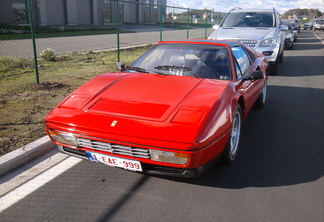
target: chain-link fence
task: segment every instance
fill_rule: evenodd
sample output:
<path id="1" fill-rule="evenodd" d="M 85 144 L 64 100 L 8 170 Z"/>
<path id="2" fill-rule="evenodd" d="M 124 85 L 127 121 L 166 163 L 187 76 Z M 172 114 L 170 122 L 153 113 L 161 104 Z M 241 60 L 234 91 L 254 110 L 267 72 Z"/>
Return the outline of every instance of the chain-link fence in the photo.
<path id="1" fill-rule="evenodd" d="M 32 81 L 40 82 L 46 80 L 46 70 L 41 69 L 37 59 L 42 58 L 50 60 L 47 56 L 59 56 L 79 53 L 94 52 L 102 50 L 116 49 L 116 61 L 122 60 L 119 50 L 126 47 L 154 43 L 163 40 L 186 38 L 206 38 L 211 31 L 212 24 L 219 22 L 221 18 L 221 13 L 215 13 L 211 10 L 199 10 L 167 6 L 165 0 L 146 0 L 142 2 L 107 0 L 85 0 L 81 1 L 71 0 L 42 1 L 38 0 L 6 0 L 0 8 L 0 57 L 34 59 L 35 65 L 35 76 L 31 77 Z M 5 78 L 6 74 L 1 69 L 1 79 Z"/>
<path id="2" fill-rule="evenodd" d="M 212 25 L 220 22 L 224 14 L 208 10 L 199 10 L 168 6 L 165 0 L 142 0 L 136 1 L 100 0 L 2 0 L 0 4 L 0 133 L 0 147 L 9 147 L 12 140 L 19 144 L 24 144 L 26 140 L 21 139 L 21 133 L 33 139 L 30 134 L 36 124 L 42 124 L 42 119 L 48 112 L 52 108 L 70 92 L 93 77 L 102 73 L 116 70 L 115 65 L 117 61 L 122 61 L 128 66 L 139 56 L 153 44 L 159 41 L 186 38 L 205 38 L 212 32 Z M 12 132 L 16 132 L 15 138 L 11 137 Z M 34 135 L 39 135 L 35 131 Z"/>

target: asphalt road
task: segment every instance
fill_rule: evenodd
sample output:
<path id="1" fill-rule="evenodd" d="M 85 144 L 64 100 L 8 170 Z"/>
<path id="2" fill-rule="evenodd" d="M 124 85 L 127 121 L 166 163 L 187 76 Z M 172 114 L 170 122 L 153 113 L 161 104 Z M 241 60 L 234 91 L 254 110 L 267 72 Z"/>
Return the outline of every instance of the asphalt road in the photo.
<path id="1" fill-rule="evenodd" d="M 263 221 L 288 222 L 305 221 L 320 222 L 324 221 L 324 158 L 323 154 L 324 142 L 323 106 L 324 78 L 324 45 L 312 32 L 302 30 L 293 50 L 285 50 L 284 63 L 280 64 L 278 76 L 269 76 L 267 103 L 263 109 L 254 109 L 243 124 L 242 139 L 237 161 L 230 165 L 217 164 L 198 179 L 191 180 L 156 177 L 134 173 L 89 162 L 59 154 L 53 151 L 44 156 L 1 178 L 0 217 L 1 222 L 14 221 L 172 221 Z"/>

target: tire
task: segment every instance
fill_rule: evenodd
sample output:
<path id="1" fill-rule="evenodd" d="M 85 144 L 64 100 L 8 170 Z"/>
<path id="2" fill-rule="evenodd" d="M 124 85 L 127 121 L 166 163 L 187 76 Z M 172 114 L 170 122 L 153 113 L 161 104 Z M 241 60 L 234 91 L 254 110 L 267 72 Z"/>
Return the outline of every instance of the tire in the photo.
<path id="1" fill-rule="evenodd" d="M 291 45 L 286 48 L 288 50 L 292 50 L 293 49 L 293 45 L 294 43 L 292 41 Z"/>
<path id="2" fill-rule="evenodd" d="M 261 108 L 265 105 L 267 92 L 267 81 L 265 78 L 263 89 L 262 87 L 262 91 L 260 95 L 256 101 L 255 106 L 257 108 Z"/>
<path id="3" fill-rule="evenodd" d="M 279 61 L 279 59 L 277 58 L 274 64 L 270 65 L 269 68 L 269 74 L 274 76 L 277 75 L 278 71 Z"/>
<path id="4" fill-rule="evenodd" d="M 279 57 L 279 63 L 283 63 L 284 50 L 283 50 Z"/>
<path id="5" fill-rule="evenodd" d="M 241 130 L 242 120 L 242 111 L 240 105 L 237 105 L 235 110 L 233 119 L 232 124 L 230 136 L 227 143 L 225 148 L 222 154 L 221 161 L 227 164 L 234 162 L 234 161 L 236 158 L 238 152 L 240 139 Z"/>

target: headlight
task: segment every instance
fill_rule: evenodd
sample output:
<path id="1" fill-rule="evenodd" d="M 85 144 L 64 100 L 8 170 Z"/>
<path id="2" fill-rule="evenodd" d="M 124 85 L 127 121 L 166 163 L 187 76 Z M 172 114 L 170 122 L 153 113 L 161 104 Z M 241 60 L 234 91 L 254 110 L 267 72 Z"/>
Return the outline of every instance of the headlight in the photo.
<path id="1" fill-rule="evenodd" d="M 56 131 L 48 129 L 47 131 L 49 135 L 54 141 L 69 145 L 78 147 L 78 145 L 76 137 L 71 133 L 60 131 Z"/>
<path id="2" fill-rule="evenodd" d="M 269 38 L 264 40 L 263 40 L 260 45 L 262 47 L 276 46 L 276 39 L 274 38 Z"/>
<path id="3" fill-rule="evenodd" d="M 187 163 L 188 161 L 189 155 L 184 153 L 179 153 L 171 152 L 156 150 L 150 150 L 151 160 L 159 162 L 163 162 L 176 164 L 180 164 L 182 165 Z"/>
<path id="4" fill-rule="evenodd" d="M 292 38 L 293 36 L 293 34 L 292 33 L 288 33 L 287 35 L 286 33 L 286 38 Z"/>

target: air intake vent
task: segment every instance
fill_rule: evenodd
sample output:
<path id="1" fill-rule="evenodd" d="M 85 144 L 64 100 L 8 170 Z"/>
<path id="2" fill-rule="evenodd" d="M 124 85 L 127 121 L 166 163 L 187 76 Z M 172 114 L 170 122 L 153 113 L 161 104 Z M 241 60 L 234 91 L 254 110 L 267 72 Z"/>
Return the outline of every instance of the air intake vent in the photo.
<path id="1" fill-rule="evenodd" d="M 78 137 L 77 139 L 79 146 L 96 150 L 99 150 L 112 153 L 112 154 L 116 154 L 130 156 L 136 158 L 142 158 L 149 159 L 150 157 L 149 150 L 147 149 L 129 146 L 122 145 L 113 143 L 105 142 L 94 140 L 87 139 Z"/>
<path id="2" fill-rule="evenodd" d="M 257 40 L 234 40 L 236 41 L 249 46 L 253 48 L 257 45 Z"/>
<path id="3" fill-rule="evenodd" d="M 137 102 L 131 101 L 113 100 L 101 98 L 98 99 L 98 100 L 89 107 L 87 111 L 90 112 L 105 114 L 118 114 L 130 116 L 145 117 L 158 119 L 162 117 L 162 116 L 167 110 L 170 106 L 168 105 L 149 103 Z"/>

